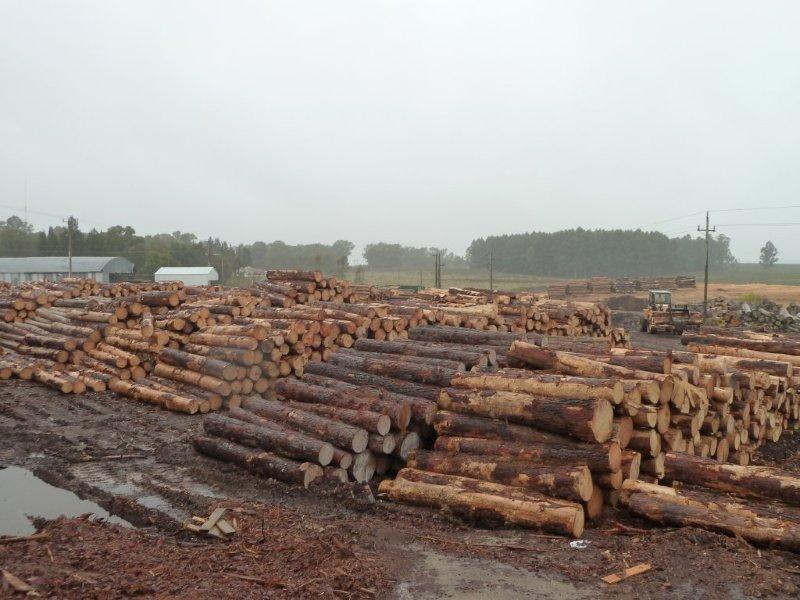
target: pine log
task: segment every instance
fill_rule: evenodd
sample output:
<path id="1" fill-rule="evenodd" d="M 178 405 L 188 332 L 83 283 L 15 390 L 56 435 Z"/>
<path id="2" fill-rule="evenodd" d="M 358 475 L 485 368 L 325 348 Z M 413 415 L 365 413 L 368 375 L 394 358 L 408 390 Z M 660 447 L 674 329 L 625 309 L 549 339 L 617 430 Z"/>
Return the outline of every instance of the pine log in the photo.
<path id="1" fill-rule="evenodd" d="M 661 451 L 661 436 L 653 429 L 641 430 L 635 429 L 632 434 L 630 441 L 628 445 L 631 449 L 641 452 L 646 457 L 657 457 Z"/>
<path id="2" fill-rule="evenodd" d="M 282 397 L 300 402 L 319 403 L 341 408 L 373 412 L 386 415 L 391 421 L 391 425 L 400 430 L 405 430 L 411 420 L 411 404 L 407 402 L 399 403 L 381 399 L 377 393 L 373 396 L 352 394 L 347 390 L 330 389 L 322 386 L 309 384 L 304 381 L 288 378 L 282 378 L 275 382 L 275 391 Z"/>
<path id="3" fill-rule="evenodd" d="M 760 515 L 745 505 L 736 505 L 732 503 L 706 502 L 685 497 L 672 488 L 644 484 L 640 482 L 626 481 L 623 485 L 622 502 L 632 514 L 657 523 L 679 527 L 688 526 L 742 538 L 759 546 L 776 547 L 791 551 L 796 553 L 800 552 L 800 529 L 794 521 Z"/>
<path id="4" fill-rule="evenodd" d="M 619 380 L 575 377 L 509 369 L 494 373 L 458 373 L 452 379 L 452 387 L 475 389 L 492 389 L 500 391 L 525 392 L 545 396 L 574 399 L 590 399 L 603 398 L 614 404 L 620 404 L 624 396 L 624 388 Z"/>
<path id="5" fill-rule="evenodd" d="M 413 365 L 420 365 L 430 367 L 440 367 L 444 369 L 461 373 L 465 371 L 466 367 L 464 363 L 449 359 L 444 359 L 401 354 L 392 354 L 360 350 L 353 348 L 341 347 L 336 350 L 337 354 L 342 354 L 352 356 L 361 359 L 365 359 L 406 363 Z M 378 343 L 388 343 L 383 340 Z"/>
<path id="6" fill-rule="evenodd" d="M 441 367 L 411 363 L 400 360 L 387 360 L 364 358 L 352 353 L 336 352 L 329 357 L 329 362 L 352 370 L 357 370 L 379 376 L 383 376 L 418 383 L 442 386 L 449 385 L 453 377 L 458 371 Z"/>
<path id="7" fill-rule="evenodd" d="M 391 430 L 391 421 L 389 417 L 375 412 L 363 410 L 355 410 L 322 404 L 308 403 L 289 401 L 289 406 L 296 409 L 308 411 L 364 429 L 371 433 L 375 433 L 381 435 L 385 435 Z"/>
<path id="8" fill-rule="evenodd" d="M 394 501 L 446 509 L 464 518 L 481 522 L 500 523 L 536 528 L 557 534 L 578 537 L 583 533 L 584 521 L 584 511 L 580 504 L 554 499 L 528 490 L 461 477 L 424 472 L 407 468 L 400 471 L 395 480 L 384 480 L 379 487 L 379 493 L 385 494 Z"/>
<path id="9" fill-rule="evenodd" d="M 263 416 L 313 434 L 323 440 L 357 453 L 364 451 L 368 443 L 368 434 L 366 430 L 308 412 L 290 407 L 280 401 L 266 400 L 255 397 L 247 397 L 242 402 L 242 408 Z"/>
<path id="10" fill-rule="evenodd" d="M 407 462 L 408 467 L 427 471 L 473 478 L 529 489 L 554 497 L 577 501 L 588 501 L 592 494 L 592 478 L 589 469 L 584 465 L 541 465 L 519 460 L 511 460 L 495 455 L 461 454 L 420 450 L 410 456 Z"/>
<path id="11" fill-rule="evenodd" d="M 432 342 L 438 342 L 455 343 L 476 346 L 500 346 L 506 348 L 515 340 L 524 339 L 542 341 L 542 335 L 518 333 L 508 333 L 496 331 L 481 331 L 460 327 L 438 326 L 422 326 L 409 329 L 409 339 Z"/>
<path id="12" fill-rule="evenodd" d="M 120 379 L 116 379 L 109 382 L 109 389 L 119 394 L 131 397 L 137 400 L 143 401 L 161 406 L 170 410 L 192 414 L 198 412 L 200 403 L 195 399 L 186 398 L 172 393 L 153 389 L 149 387 Z"/>
<path id="13" fill-rule="evenodd" d="M 156 375 L 164 378 L 194 385 L 213 392 L 223 396 L 227 396 L 231 394 L 232 390 L 229 382 L 193 371 L 161 363 L 157 363 L 154 367 L 153 372 Z"/>
<path id="14" fill-rule="evenodd" d="M 225 438 L 243 445 L 261 448 L 293 459 L 318 463 L 323 466 L 330 464 L 334 453 L 333 445 L 281 426 L 240 408 L 232 407 L 229 411 L 230 417 L 213 414 L 206 417 L 203 424 L 205 431 L 211 435 Z"/>
<path id="15" fill-rule="evenodd" d="M 356 482 L 365 483 L 369 481 L 374 475 L 376 468 L 376 462 L 375 457 L 370 450 L 366 450 L 355 455 L 353 462 L 350 468 L 350 472 Z"/>
<path id="16" fill-rule="evenodd" d="M 571 443 L 566 439 L 563 444 L 549 443 L 519 442 L 468 437 L 440 436 L 435 441 L 434 449 L 441 451 L 456 453 L 503 456 L 518 461 L 527 461 L 533 463 L 549 464 L 556 463 L 576 465 L 581 464 L 587 465 L 592 473 L 607 473 L 618 471 L 621 465 L 621 453 L 618 443 L 608 441 L 604 444 L 583 444 Z"/>
<path id="17" fill-rule="evenodd" d="M 553 398 L 508 392 L 489 390 L 465 390 L 449 388 L 442 390 L 439 400 L 439 408 L 446 410 L 493 418 L 500 418 L 593 442 L 606 442 L 612 435 L 613 410 L 610 403 L 603 399 L 589 400 Z"/>
<path id="18" fill-rule="evenodd" d="M 420 437 L 416 432 L 410 431 L 396 436 L 396 440 L 395 447 L 391 454 L 405 461 L 411 453 L 419 449 L 420 445 Z"/>
<path id="19" fill-rule="evenodd" d="M 169 364 L 201 373 L 229 381 L 232 381 L 237 378 L 238 371 L 238 367 L 231 363 L 216 359 L 193 354 L 170 348 L 164 348 L 159 355 L 160 360 Z"/>
<path id="20" fill-rule="evenodd" d="M 743 466 L 716 462 L 716 460 L 687 455 L 683 453 L 670 452 L 666 454 L 665 469 L 668 478 L 737 495 L 743 497 L 778 500 L 800 507 L 800 478 L 775 468 L 756 466 Z"/>
<path id="21" fill-rule="evenodd" d="M 432 345 L 413 341 L 382 341 L 364 338 L 360 338 L 354 342 L 354 348 L 365 351 L 440 359 L 452 360 L 464 363 L 467 368 L 478 366 L 488 366 L 488 361 L 487 353 L 471 351 L 466 347 L 457 350 L 452 347 Z"/>
<path id="22" fill-rule="evenodd" d="M 369 387 L 382 388 L 388 391 L 413 397 L 430 400 L 435 403 L 438 399 L 440 391 L 439 387 L 367 373 L 362 371 L 354 371 L 338 365 L 320 362 L 310 362 L 305 367 L 305 373 L 325 376 L 356 385 L 361 385 Z"/>
<path id="23" fill-rule="evenodd" d="M 320 466 L 309 463 L 302 463 L 267 452 L 255 452 L 245 447 L 220 439 L 197 435 L 194 439 L 194 446 L 201 453 L 223 461 L 234 463 L 254 473 L 281 481 L 285 483 L 300 484 L 307 488 L 311 482 L 322 475 L 323 471 Z"/>
<path id="24" fill-rule="evenodd" d="M 684 332 L 681 337 L 681 343 L 685 345 L 695 344 L 696 345 L 719 346 L 738 348 L 768 353 L 800 356 L 800 341 L 785 339 L 755 339 L 728 337 L 712 335 L 706 335 L 689 332 Z"/>

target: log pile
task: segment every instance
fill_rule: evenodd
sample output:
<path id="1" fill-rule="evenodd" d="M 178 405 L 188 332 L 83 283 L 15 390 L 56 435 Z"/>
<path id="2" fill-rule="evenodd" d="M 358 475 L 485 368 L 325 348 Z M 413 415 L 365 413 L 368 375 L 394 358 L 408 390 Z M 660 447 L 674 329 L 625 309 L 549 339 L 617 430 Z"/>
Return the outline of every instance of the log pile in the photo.
<path id="1" fill-rule="evenodd" d="M 657 289 L 672 290 L 682 288 L 696 288 L 695 276 L 679 275 L 674 277 L 632 277 L 612 279 L 601 277 L 594 277 L 587 280 L 578 280 L 550 283 L 547 289 L 548 295 L 552 298 L 564 298 L 570 296 L 576 296 L 598 294 L 623 293 L 628 294 L 651 289 Z"/>
<path id="2" fill-rule="evenodd" d="M 662 353 L 633 349 L 618 349 L 563 342 L 558 350 L 537 337 L 513 340 L 504 356 L 508 368 L 479 367 L 451 374 L 450 386 L 441 388 L 434 423 L 437 436 L 431 449 L 413 453 L 394 481 L 380 484 L 387 496 L 397 501 L 447 508 L 478 519 L 484 509 L 489 517 L 514 524 L 510 504 L 518 491 L 583 508 L 587 522 L 598 514 L 604 504 L 627 506 L 635 514 L 658 521 L 663 513 L 650 509 L 667 501 L 646 497 L 631 501 L 623 486 L 681 482 L 745 496 L 798 504 L 799 480 L 746 465 L 759 445 L 778 439 L 786 428 L 797 429 L 800 412 L 791 362 L 782 361 L 787 355 L 778 354 L 771 359 L 714 356 L 701 352 Z M 486 342 L 487 332 L 428 327 L 410 330 L 411 339 L 468 343 L 473 349 Z M 546 508 L 536 505 L 540 511 L 552 510 L 551 518 L 561 521 L 536 525 L 552 531 L 568 532 L 570 521 L 561 504 Z M 699 523 L 720 500 L 708 499 L 685 524 Z M 764 542 L 765 536 L 750 538 L 724 519 L 713 529 Z M 789 343 L 768 349 L 800 353 Z M 680 516 L 663 517 L 663 523 L 680 524 Z M 495 337 L 497 356 L 502 356 L 503 339 Z"/>
<path id="3" fill-rule="evenodd" d="M 371 290 L 371 296 L 374 301 L 388 304 L 390 314 L 413 318 L 418 325 L 441 325 L 490 331 L 513 332 L 535 332 L 550 336 L 585 336 L 598 337 L 621 336 L 611 328 L 611 311 L 602 303 L 562 301 L 551 298 L 543 298 L 527 292 L 516 293 L 499 291 L 453 288 L 442 290 L 430 288 L 416 292 L 395 289 L 381 290 Z"/>
<path id="4" fill-rule="evenodd" d="M 746 328 L 753 331 L 799 333 L 800 329 L 800 307 L 793 303 L 783 307 L 766 299 L 754 304 L 730 300 L 719 296 L 711 301 L 709 310 L 712 321 L 719 327 L 738 328 Z"/>
<path id="5" fill-rule="evenodd" d="M 367 482 L 376 474 L 393 473 L 404 467 L 409 456 L 424 443 L 431 445 L 439 392 L 458 374 L 470 368 L 493 368 L 497 358 L 493 351 L 455 343 L 448 344 L 406 340 L 381 340 L 359 337 L 352 348 L 342 348 L 329 354 L 327 362 L 315 361 L 309 362 L 300 379 L 284 378 L 275 383 L 276 399 L 244 398 L 240 408 L 230 408 L 229 416 L 249 423 L 249 427 L 243 434 L 241 427 L 222 427 L 219 416 L 206 417 L 206 435 L 224 438 L 226 442 L 269 451 L 284 460 L 306 460 L 323 467 L 334 466 L 345 471 L 335 476 L 344 481 Z M 301 454 L 285 441 L 300 435 L 312 452 Z M 197 449 L 216 458 L 228 459 L 205 442 Z M 331 450 L 316 456 L 320 444 L 327 444 Z"/>

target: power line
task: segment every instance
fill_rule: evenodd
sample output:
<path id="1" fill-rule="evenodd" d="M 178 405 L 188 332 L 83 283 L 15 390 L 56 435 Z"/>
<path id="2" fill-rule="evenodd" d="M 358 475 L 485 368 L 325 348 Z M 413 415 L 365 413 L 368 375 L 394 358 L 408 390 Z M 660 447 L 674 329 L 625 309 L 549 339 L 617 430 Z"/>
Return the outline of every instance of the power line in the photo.
<path id="1" fill-rule="evenodd" d="M 749 211 L 772 210 L 779 210 L 783 209 L 800 208 L 800 205 L 785 205 L 781 206 L 766 206 L 752 207 L 730 208 L 708 209 L 705 211 L 700 211 L 651 223 L 643 227 L 650 227 L 661 224 L 673 222 L 703 214 L 705 212 L 709 212 L 713 213 L 718 212 L 738 212 Z"/>
<path id="2" fill-rule="evenodd" d="M 716 209 L 712 209 L 711 212 L 730 212 L 745 211 L 768 210 L 788 209 L 793 208 L 800 208 L 800 205 L 787 205 L 783 206 L 775 206 L 744 208 L 736 208 Z"/>
<path id="3" fill-rule="evenodd" d="M 645 227 L 649 227 L 661 224 L 675 221 L 692 217 L 702 214 L 705 211 L 699 211 L 690 214 L 672 218 L 660 221 L 646 225 Z"/>
<path id="4" fill-rule="evenodd" d="M 717 224 L 718 226 L 723 227 L 748 226 L 763 226 L 767 227 L 780 226 L 796 226 L 800 225 L 800 222 L 776 222 L 772 223 L 729 223 Z"/>

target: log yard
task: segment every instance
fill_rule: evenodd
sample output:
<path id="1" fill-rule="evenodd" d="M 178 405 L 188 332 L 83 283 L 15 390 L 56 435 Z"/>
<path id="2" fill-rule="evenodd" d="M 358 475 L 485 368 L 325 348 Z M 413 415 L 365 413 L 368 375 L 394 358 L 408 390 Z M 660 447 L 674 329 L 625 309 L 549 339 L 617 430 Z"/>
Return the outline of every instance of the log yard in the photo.
<path id="1" fill-rule="evenodd" d="M 416 578 L 419 561 L 449 561 L 474 578 L 498 571 L 515 596 L 553 584 L 577 594 L 660 593 L 683 585 L 673 577 L 676 566 L 695 564 L 684 576 L 714 596 L 710 584 L 718 575 L 745 594 L 793 592 L 800 581 L 800 464 L 796 432 L 800 423 L 800 337 L 707 325 L 671 338 L 633 334 L 614 326 L 612 312 L 604 303 L 551 298 L 537 293 L 455 288 L 413 291 L 357 285 L 314 271 L 272 270 L 246 287 L 190 286 L 175 281 L 102 283 L 77 278 L 4 286 L 0 292 L 1 459 L 42 487 L 79 496 L 106 517 L 98 520 L 82 513 L 62 516 L 0 538 L 8 589 L 38 589 L 62 598 L 114 594 L 219 595 L 390 597 L 404 588 L 424 595 L 442 584 Z"/>
<path id="2" fill-rule="evenodd" d="M 800 2 L 728 0 L 503 0 L 114 1 L 2 0 L 0 18 L 0 599 L 115 600 L 594 600 L 743 600 L 800 598 L 800 91 Z"/>

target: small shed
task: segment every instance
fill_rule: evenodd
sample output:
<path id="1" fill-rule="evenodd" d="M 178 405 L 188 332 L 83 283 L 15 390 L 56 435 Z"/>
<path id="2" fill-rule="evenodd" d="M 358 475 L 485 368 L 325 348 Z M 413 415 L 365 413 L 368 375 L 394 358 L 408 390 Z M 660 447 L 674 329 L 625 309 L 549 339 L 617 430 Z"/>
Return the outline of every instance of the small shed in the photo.
<path id="1" fill-rule="evenodd" d="M 200 267 L 162 267 L 157 270 L 154 275 L 155 282 L 164 281 L 180 281 L 187 285 L 208 285 L 219 280 L 219 276 L 215 268 L 210 266 L 204 266 Z"/>
<path id="2" fill-rule="evenodd" d="M 0 258 L 0 281 L 14 284 L 33 281 L 57 281 L 68 276 L 70 272 L 69 258 L 64 255 L 54 257 L 6 257 Z M 91 279 L 104 283 L 122 280 L 122 276 L 133 274 L 134 264 L 126 258 L 114 257 L 72 256 L 72 276 Z"/>

